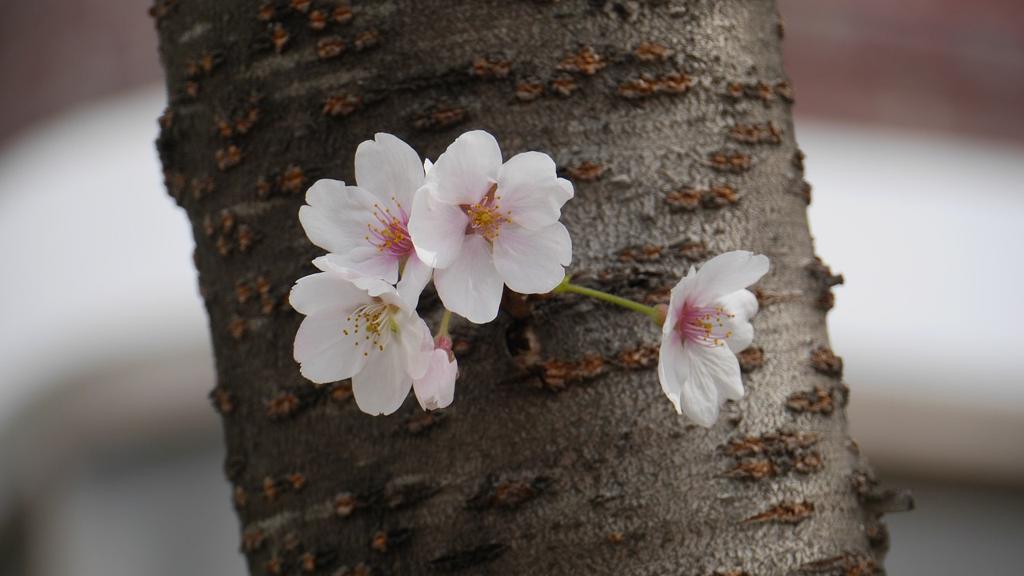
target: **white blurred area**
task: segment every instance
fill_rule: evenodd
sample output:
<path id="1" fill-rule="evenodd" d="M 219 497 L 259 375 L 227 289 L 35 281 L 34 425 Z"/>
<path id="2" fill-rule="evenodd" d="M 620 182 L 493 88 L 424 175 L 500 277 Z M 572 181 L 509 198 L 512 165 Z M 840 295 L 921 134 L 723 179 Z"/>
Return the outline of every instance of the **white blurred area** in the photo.
<path id="1" fill-rule="evenodd" d="M 0 286 L 0 456 L 0 576 L 177 576 L 183 574 L 245 574 L 244 559 L 236 552 L 239 530 L 222 470 L 223 449 L 219 422 L 206 397 L 215 380 L 207 327 L 192 262 L 193 241 L 187 219 L 165 192 L 154 144 L 164 100 L 161 88 L 153 87 L 56 116 L 0 152 L 0 257 L 4 281 Z"/>
<path id="2" fill-rule="evenodd" d="M 1024 320 L 1024 299 L 1019 296 L 1024 279 L 1024 148 L 967 139 L 798 121 L 796 138 L 807 154 L 807 177 L 816 191 L 809 213 L 819 255 L 847 280 L 837 291 L 837 304 L 828 317 L 833 347 L 845 360 L 845 378 L 853 391 L 850 410 L 852 432 L 876 463 L 895 473 L 940 475 L 976 482 L 1024 483 L 1024 368 L 1021 364 L 1021 324 Z"/>
<path id="3" fill-rule="evenodd" d="M 205 396 L 214 384 L 207 330 L 191 259 L 192 237 L 186 220 L 164 191 L 154 144 L 163 91 L 153 87 L 59 116 L 0 151 L 0 258 L 4 281 L 0 286 L 0 504 L 0 575 L 61 576 L 243 574 L 236 522 L 223 472 L 221 430 Z M 889 518 L 894 545 L 888 564 L 889 574 L 1019 574 L 1024 536 L 1024 389 L 1017 354 L 1024 304 L 1017 298 L 1024 248 L 1024 150 L 1008 145 L 802 120 L 797 131 L 815 193 L 810 214 L 819 254 L 847 280 L 829 317 L 834 349 L 845 358 L 853 433 L 885 478 L 918 489 L 918 512 Z"/>

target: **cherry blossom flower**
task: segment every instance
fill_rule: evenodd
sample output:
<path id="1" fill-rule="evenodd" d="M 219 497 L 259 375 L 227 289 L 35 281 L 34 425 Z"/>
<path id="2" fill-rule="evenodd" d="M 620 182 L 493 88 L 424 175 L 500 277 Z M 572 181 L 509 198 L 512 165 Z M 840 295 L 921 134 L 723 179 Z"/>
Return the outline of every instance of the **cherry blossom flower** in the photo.
<path id="1" fill-rule="evenodd" d="M 355 400 L 361 410 L 372 415 L 393 413 L 402 405 L 415 379 L 423 378 L 430 367 L 433 344 L 429 329 L 410 304 L 389 284 L 382 280 L 364 276 L 336 264 L 336 258 L 322 256 L 313 262 L 322 272 L 299 279 L 290 293 L 290 302 L 294 309 L 305 315 L 295 338 L 294 355 L 303 376 L 315 383 L 327 383 L 351 378 Z"/>
<path id="2" fill-rule="evenodd" d="M 663 390 L 678 411 L 702 426 L 709 427 L 717 420 L 720 405 L 729 399 L 739 400 L 744 393 L 739 364 L 735 354 L 747 348 L 753 340 L 753 328 L 749 320 L 759 310 L 756 298 L 747 288 L 770 270 L 768 257 L 744 251 L 732 251 L 712 258 L 698 270 L 693 269 L 673 288 L 662 334 L 658 372 Z"/>
<path id="3" fill-rule="evenodd" d="M 564 276 L 564 267 L 571 263 L 571 240 L 566 229 L 559 221 L 562 205 L 574 196 L 570 181 L 556 177 L 556 166 L 548 155 L 536 152 L 518 154 L 503 164 L 499 145 L 492 135 L 481 130 L 462 134 L 437 160 L 426 179 L 425 185 L 415 196 L 408 228 L 419 259 L 435 269 L 434 281 L 438 294 L 447 308 L 475 323 L 487 323 L 496 317 L 504 284 L 519 293 L 546 293 L 555 288 Z"/>
<path id="4" fill-rule="evenodd" d="M 413 383 L 413 390 L 423 410 L 434 410 L 447 407 L 451 404 L 454 398 L 454 390 L 458 372 L 458 364 L 452 352 L 452 343 L 450 338 L 446 336 L 438 336 L 429 348 L 430 354 L 430 365 L 425 375 L 421 378 L 415 379 Z"/>
<path id="5" fill-rule="evenodd" d="M 417 257 L 407 229 L 415 193 L 424 184 L 425 168 L 417 153 L 403 141 L 390 134 L 377 133 L 374 139 L 360 143 L 355 155 L 355 172 L 356 186 L 347 186 L 343 181 L 322 179 L 314 183 L 306 193 L 307 204 L 299 209 L 299 219 L 307 235 L 314 244 L 332 253 L 336 264 L 366 276 L 383 280 L 391 284 L 398 282 L 398 290 L 413 306 L 430 278 L 431 269 Z"/>

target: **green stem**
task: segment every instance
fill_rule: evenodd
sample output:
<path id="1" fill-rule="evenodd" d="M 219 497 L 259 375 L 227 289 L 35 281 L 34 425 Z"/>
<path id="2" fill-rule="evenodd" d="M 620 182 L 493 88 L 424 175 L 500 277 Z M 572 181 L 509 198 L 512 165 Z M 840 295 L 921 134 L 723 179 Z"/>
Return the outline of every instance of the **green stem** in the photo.
<path id="1" fill-rule="evenodd" d="M 449 336 L 449 326 L 452 315 L 452 311 L 445 309 L 441 320 L 437 335 L 445 337 Z"/>
<path id="2" fill-rule="evenodd" d="M 657 324 L 663 324 L 663 313 L 654 307 L 648 306 L 635 301 L 617 296 L 597 290 L 588 288 L 570 283 L 567 280 L 554 289 L 555 293 L 569 292 L 597 299 L 637 312 L 644 314 L 651 318 Z"/>

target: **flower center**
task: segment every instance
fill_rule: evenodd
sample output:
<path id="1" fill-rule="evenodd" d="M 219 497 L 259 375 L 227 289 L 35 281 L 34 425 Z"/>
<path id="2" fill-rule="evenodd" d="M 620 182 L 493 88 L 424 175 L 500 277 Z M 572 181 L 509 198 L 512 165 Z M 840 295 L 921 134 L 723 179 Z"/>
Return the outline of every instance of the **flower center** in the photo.
<path id="1" fill-rule="evenodd" d="M 511 210 L 502 215 L 498 201 L 502 198 L 496 195 L 498 185 L 494 183 L 479 203 L 459 205 L 464 214 L 470 219 L 466 229 L 466 234 L 477 234 L 492 242 L 498 237 L 502 224 L 510 221 Z"/>
<path id="2" fill-rule="evenodd" d="M 344 336 L 354 336 L 354 345 L 358 348 L 364 346 L 368 348 L 362 352 L 366 356 L 373 347 L 382 352 L 389 342 L 393 334 L 398 333 L 398 326 L 393 317 L 396 308 L 383 302 L 379 299 L 374 299 L 374 301 L 360 306 L 347 317 L 345 325 L 342 330 Z"/>
<path id="3" fill-rule="evenodd" d="M 684 341 L 688 341 L 712 347 L 724 346 L 726 340 L 732 336 L 733 332 L 727 329 L 726 322 L 735 316 L 720 306 L 710 307 L 702 307 L 685 304 L 678 318 L 675 328 Z"/>
<path id="4" fill-rule="evenodd" d="M 407 214 L 395 198 L 391 198 L 400 214 L 396 215 L 388 208 L 383 208 L 378 204 L 374 204 L 374 217 L 377 222 L 368 224 L 369 234 L 364 238 L 376 247 L 379 252 L 385 252 L 390 255 L 399 258 L 403 257 L 411 253 L 413 247 L 407 226 L 409 218 Z"/>

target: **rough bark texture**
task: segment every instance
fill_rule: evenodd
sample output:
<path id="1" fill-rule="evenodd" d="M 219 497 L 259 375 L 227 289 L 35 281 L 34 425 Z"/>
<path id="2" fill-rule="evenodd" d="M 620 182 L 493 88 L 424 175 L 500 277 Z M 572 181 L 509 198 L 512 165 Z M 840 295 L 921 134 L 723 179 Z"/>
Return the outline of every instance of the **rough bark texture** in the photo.
<path id="1" fill-rule="evenodd" d="M 846 431 L 841 361 L 829 352 L 824 320 L 836 278 L 815 258 L 804 212 L 809 196 L 791 122 L 791 94 L 780 59 L 781 24 L 772 1 L 439 0 L 307 1 L 163 0 L 154 7 L 171 98 L 159 142 L 168 188 L 193 221 L 201 287 L 210 316 L 220 381 L 210 398 L 224 417 L 228 452 L 227 470 L 243 526 L 241 544 L 253 574 L 415 574 L 454 571 L 494 574 L 872 574 L 888 541 L 878 516 L 893 500 L 878 490 Z M 770 255 L 773 271 L 760 283 L 755 348 L 743 354 L 747 398 L 725 408 L 717 427 L 707 430 L 687 425 L 662 394 L 655 374 L 657 333 L 643 317 L 575 297 L 507 298 L 498 321 L 488 326 L 454 325 L 462 372 L 454 406 L 442 414 L 423 414 L 412 398 L 394 416 L 373 418 L 358 412 L 344 383 L 318 389 L 301 378 L 290 352 L 300 318 L 287 304 L 287 291 L 319 252 L 304 237 L 296 216 L 307 186 L 321 176 L 352 180 L 354 148 L 377 131 L 394 132 L 434 159 L 458 133 L 475 127 L 495 133 L 508 155 L 528 149 L 550 152 L 578 192 L 564 214 L 575 244 L 576 281 L 650 302 L 661 302 L 686 268 L 724 250 L 749 249 Z M 437 315 L 436 297 L 426 294 L 420 307 Z"/>

